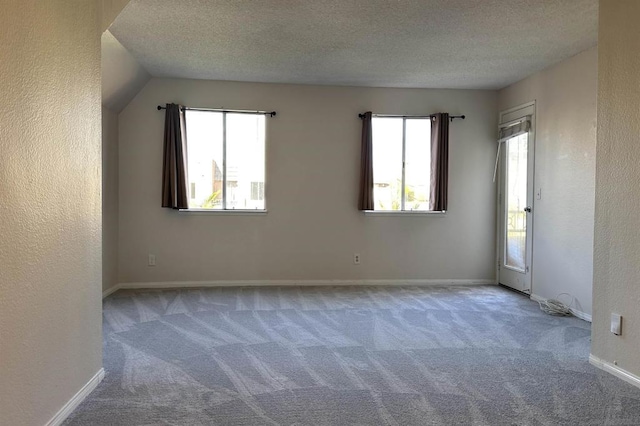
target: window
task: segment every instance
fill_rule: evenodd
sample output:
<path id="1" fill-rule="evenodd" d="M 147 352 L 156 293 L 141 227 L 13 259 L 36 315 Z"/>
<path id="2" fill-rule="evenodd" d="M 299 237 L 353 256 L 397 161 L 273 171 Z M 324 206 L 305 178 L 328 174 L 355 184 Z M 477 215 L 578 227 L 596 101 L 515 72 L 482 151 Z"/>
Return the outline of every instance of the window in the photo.
<path id="1" fill-rule="evenodd" d="M 265 178 L 265 115 L 260 114 L 186 110 L 188 179 L 190 191 L 189 208 L 219 210 L 265 210 L 264 190 Z M 260 197 L 254 197 L 254 188 L 257 184 Z"/>
<path id="2" fill-rule="evenodd" d="M 387 117 L 380 116 L 372 118 L 373 168 L 374 190 L 374 210 L 385 211 L 429 211 L 431 153 L 431 121 L 429 117 L 421 118 Z"/>

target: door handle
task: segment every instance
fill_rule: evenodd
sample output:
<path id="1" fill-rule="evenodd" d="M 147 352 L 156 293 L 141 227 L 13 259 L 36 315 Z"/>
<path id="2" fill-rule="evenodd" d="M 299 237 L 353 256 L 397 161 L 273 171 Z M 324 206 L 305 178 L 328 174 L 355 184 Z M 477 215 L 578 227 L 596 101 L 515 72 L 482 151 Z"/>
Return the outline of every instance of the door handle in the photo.
<path id="1" fill-rule="evenodd" d="M 528 206 L 524 208 L 524 211 L 528 213 L 531 213 L 532 209 L 530 206 Z"/>

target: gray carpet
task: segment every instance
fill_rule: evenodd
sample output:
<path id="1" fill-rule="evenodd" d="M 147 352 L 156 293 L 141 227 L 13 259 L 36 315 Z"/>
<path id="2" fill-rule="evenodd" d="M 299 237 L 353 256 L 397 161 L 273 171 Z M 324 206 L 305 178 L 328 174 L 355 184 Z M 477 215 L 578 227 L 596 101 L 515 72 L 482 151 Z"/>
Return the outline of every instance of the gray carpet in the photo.
<path id="1" fill-rule="evenodd" d="M 64 424 L 69 425 L 640 425 L 640 390 L 589 365 L 590 324 L 575 318 L 562 318 L 545 315 L 530 299 L 495 286 L 418 287 L 229 288 L 152 291 L 120 291 L 104 300 L 104 380 Z"/>

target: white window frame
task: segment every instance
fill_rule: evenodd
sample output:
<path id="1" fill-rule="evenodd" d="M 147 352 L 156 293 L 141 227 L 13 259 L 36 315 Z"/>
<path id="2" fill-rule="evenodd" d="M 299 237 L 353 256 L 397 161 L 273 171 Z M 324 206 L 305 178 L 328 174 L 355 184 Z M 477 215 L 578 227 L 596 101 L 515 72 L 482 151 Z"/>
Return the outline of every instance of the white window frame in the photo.
<path id="1" fill-rule="evenodd" d="M 431 215 L 442 216 L 446 215 L 446 211 L 422 210 L 405 210 L 406 168 L 406 120 L 432 120 L 431 116 L 392 115 L 377 114 L 372 114 L 372 120 L 377 118 L 384 119 L 388 119 L 393 118 L 398 119 L 402 119 L 402 166 L 401 189 L 401 210 L 365 210 L 363 214 L 374 216 L 429 216 Z M 376 147 L 372 147 L 372 154 L 374 156 L 373 151 Z M 375 138 L 375 134 L 372 133 L 372 138 Z M 429 135 L 429 140 L 431 140 L 431 135 Z M 374 168 L 374 177 L 375 175 L 375 166 Z M 373 133 L 373 124 L 372 126 L 372 131 Z"/>
<path id="2" fill-rule="evenodd" d="M 267 121 L 265 118 L 264 131 L 264 164 L 265 173 L 264 176 L 264 195 L 263 199 L 264 205 L 264 209 L 227 209 L 226 205 L 227 203 L 227 126 L 226 122 L 227 114 L 242 114 L 272 116 L 277 114 L 274 112 L 258 111 L 215 109 L 193 108 L 188 108 L 185 112 L 185 117 L 190 110 L 203 112 L 218 113 L 222 113 L 222 143 L 223 147 L 222 175 L 223 179 L 222 186 L 222 209 L 216 209 L 194 208 L 183 209 L 179 209 L 180 213 L 201 214 L 228 215 L 262 215 L 267 213 L 267 157 Z M 189 149 L 188 134 L 187 135 L 187 150 Z M 187 163 L 187 175 L 189 169 Z M 191 196 L 189 191 L 189 197 Z"/>

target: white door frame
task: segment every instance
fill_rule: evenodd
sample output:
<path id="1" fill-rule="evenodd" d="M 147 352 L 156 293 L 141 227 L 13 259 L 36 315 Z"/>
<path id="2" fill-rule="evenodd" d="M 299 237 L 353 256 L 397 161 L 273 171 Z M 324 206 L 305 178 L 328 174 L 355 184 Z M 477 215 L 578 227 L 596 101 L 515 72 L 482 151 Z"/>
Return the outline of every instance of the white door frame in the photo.
<path id="1" fill-rule="evenodd" d="M 528 294 L 532 294 L 533 280 L 533 238 L 535 203 L 535 139 L 536 117 L 536 100 L 499 112 L 499 124 L 507 123 L 531 114 L 531 126 L 528 140 L 530 149 L 529 153 L 531 160 L 528 165 L 532 170 L 528 170 L 528 175 L 531 182 L 528 182 L 528 206 L 532 206 L 532 213 L 528 214 L 527 233 L 525 267 L 526 272 L 525 277 L 525 283 L 523 287 L 519 289 L 514 287 L 510 287 Z M 501 261 L 503 252 L 503 245 L 502 200 L 505 196 L 502 192 L 504 163 L 503 159 L 506 151 L 503 149 L 501 153 L 501 161 L 496 180 L 497 190 L 496 207 L 496 281 L 500 285 L 500 272 L 504 265 L 501 265 Z"/>

